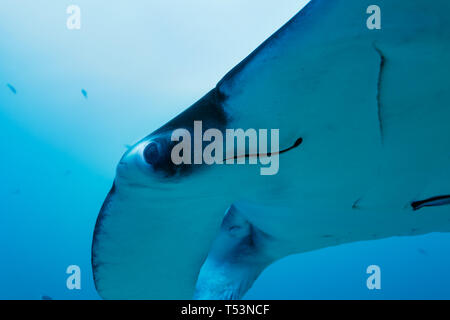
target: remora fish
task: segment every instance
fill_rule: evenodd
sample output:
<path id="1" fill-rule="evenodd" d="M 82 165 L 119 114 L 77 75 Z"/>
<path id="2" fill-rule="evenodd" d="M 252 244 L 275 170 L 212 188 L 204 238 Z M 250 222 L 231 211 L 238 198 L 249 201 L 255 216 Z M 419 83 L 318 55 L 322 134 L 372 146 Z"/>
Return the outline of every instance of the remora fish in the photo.
<path id="1" fill-rule="evenodd" d="M 94 234 L 92 260 L 96 288 L 103 298 L 114 299 L 240 299 L 264 268 L 276 260 L 288 255 L 358 241 L 450 231 L 450 207 L 445 195 L 450 194 L 450 92 L 449 88 L 450 48 L 449 1 L 403 0 L 377 1 L 382 13 L 382 30 L 369 30 L 365 23 L 367 7 L 373 3 L 363 0 L 313 0 L 289 22 L 221 80 L 215 88 L 197 103 L 128 150 L 119 163 L 114 184 L 100 212 Z M 202 120 L 205 128 L 280 128 L 280 148 L 287 148 L 302 137 L 302 145 L 280 156 L 280 172 L 273 176 L 260 176 L 258 167 L 249 165 L 175 166 L 170 161 L 170 133 L 177 128 L 192 128 L 194 120 Z"/>

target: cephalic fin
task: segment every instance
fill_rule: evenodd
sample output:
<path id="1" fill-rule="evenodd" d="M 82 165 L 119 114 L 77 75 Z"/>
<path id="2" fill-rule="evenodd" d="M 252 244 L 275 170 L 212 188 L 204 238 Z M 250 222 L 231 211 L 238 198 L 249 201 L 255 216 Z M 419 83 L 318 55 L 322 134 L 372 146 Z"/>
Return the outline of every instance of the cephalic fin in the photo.
<path id="1" fill-rule="evenodd" d="M 212 246 L 207 258 L 200 271 L 193 299 L 234 300 L 241 299 L 265 267 L 269 265 L 273 260 L 269 256 L 265 254 L 264 244 L 270 237 L 256 227 L 243 216 L 235 206 L 231 206 L 227 211 L 225 215 L 219 232 Z"/>

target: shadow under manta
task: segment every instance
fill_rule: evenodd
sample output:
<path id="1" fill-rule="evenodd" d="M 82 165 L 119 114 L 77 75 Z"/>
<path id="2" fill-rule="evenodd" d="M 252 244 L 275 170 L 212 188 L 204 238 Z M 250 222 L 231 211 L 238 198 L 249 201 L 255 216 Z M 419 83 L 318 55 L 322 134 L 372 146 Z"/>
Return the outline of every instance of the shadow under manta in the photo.
<path id="1" fill-rule="evenodd" d="M 105 299 L 240 299 L 262 271 L 273 262 L 288 255 L 358 241 L 450 231 L 450 94 L 447 70 L 450 66 L 450 26 L 447 22 L 450 2 L 443 0 L 378 0 L 383 14 L 382 30 L 368 30 L 364 22 L 366 8 L 372 3 L 359 0 L 312 0 L 305 8 L 220 81 L 215 88 L 191 107 L 129 149 L 119 162 L 113 188 L 107 197 L 97 220 L 92 247 L 92 265 L 97 292 Z M 175 166 L 170 160 L 172 130 L 179 128 L 192 129 L 194 120 L 203 120 L 203 128 L 280 128 L 280 150 L 290 149 L 280 155 L 279 174 L 272 176 L 261 176 L 256 165 L 191 165 Z M 298 148 L 289 148 L 298 137 L 303 137 Z M 154 143 L 151 152 L 143 152 L 150 143 Z"/>

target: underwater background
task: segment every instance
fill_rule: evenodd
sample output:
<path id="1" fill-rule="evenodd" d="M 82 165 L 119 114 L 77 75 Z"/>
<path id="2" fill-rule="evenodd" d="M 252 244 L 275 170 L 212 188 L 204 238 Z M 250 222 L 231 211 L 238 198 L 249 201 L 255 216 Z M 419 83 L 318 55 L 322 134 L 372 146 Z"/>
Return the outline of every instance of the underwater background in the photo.
<path id="1" fill-rule="evenodd" d="M 58 0 L 0 0 L 0 111 L 1 145 L 0 168 L 0 299 L 41 299 L 44 295 L 56 299 L 99 299 L 93 284 L 90 261 L 92 235 L 97 215 L 114 178 L 116 165 L 127 146 L 139 140 L 189 106 L 211 89 L 221 77 L 300 10 L 307 1 L 291 0 L 240 0 L 194 1 L 132 0 L 128 1 L 80 0 L 74 2 Z M 354 243 L 289 257 L 277 262 L 265 271 L 246 295 L 245 299 L 450 299 L 450 234 L 435 234 L 420 237 L 392 238 L 378 241 Z M 77 264 L 81 269 L 81 290 L 68 290 L 66 286 L 66 267 Z M 381 290 L 369 290 L 366 285 L 368 265 L 378 265 L 381 269 Z M 67 29 L 67 7 L 74 4 L 81 8 L 81 30 Z"/>

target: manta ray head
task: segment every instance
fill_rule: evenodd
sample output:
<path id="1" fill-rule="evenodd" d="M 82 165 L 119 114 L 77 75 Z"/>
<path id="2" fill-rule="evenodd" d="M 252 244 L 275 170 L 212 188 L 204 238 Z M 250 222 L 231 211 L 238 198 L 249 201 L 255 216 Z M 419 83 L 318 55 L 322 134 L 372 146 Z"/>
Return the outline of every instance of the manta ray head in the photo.
<path id="1" fill-rule="evenodd" d="M 213 90 L 202 99 L 177 117 L 130 148 L 122 157 L 117 167 L 114 185 L 104 202 L 97 220 L 92 247 L 92 262 L 94 277 L 97 289 L 103 298 L 156 298 L 191 298 L 199 270 L 204 261 L 227 207 L 231 204 L 233 191 L 227 187 L 227 166 L 216 166 L 187 164 L 175 165 L 171 159 L 171 152 L 175 143 L 171 140 L 172 131 L 181 128 L 192 131 L 194 121 L 201 120 L 205 128 L 224 128 L 227 119 L 221 105 L 217 91 Z"/>

